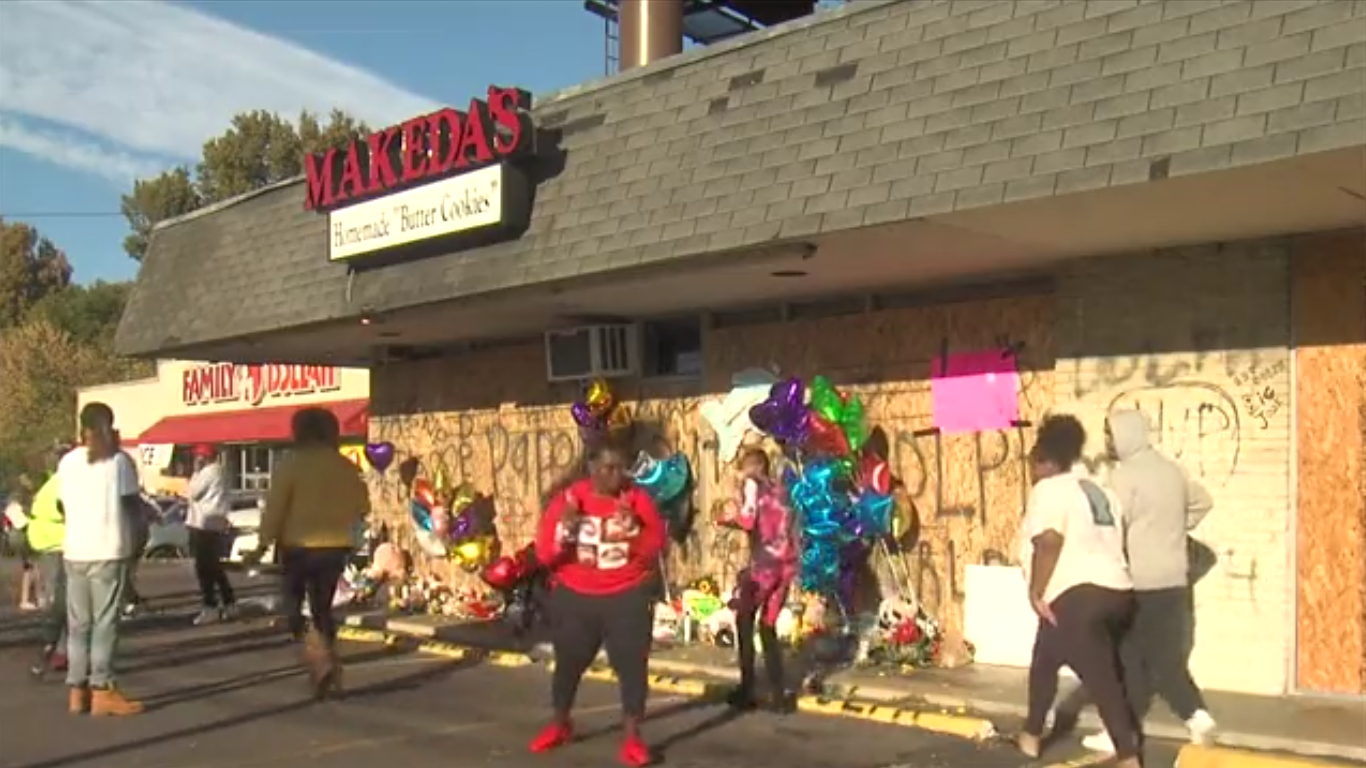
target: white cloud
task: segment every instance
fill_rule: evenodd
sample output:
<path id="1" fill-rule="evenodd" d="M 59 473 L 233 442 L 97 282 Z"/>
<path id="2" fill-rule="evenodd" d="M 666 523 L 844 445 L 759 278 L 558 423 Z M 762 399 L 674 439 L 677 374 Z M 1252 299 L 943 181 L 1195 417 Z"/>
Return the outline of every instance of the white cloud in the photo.
<path id="1" fill-rule="evenodd" d="M 56 164 L 81 170 L 106 178 L 121 186 L 130 186 L 133 180 L 158 174 L 168 166 L 166 162 L 134 155 L 61 133 L 36 129 L 21 122 L 0 115 L 0 147 L 6 147 L 45 159 Z"/>
<path id="2" fill-rule="evenodd" d="M 129 152 L 110 151 L 93 142 L 77 143 L 39 131 L 19 119 L 0 122 L 0 144 L 110 176 L 142 173 L 145 164 L 136 155 L 162 156 L 184 161 L 198 159 L 204 140 L 222 133 L 236 112 L 264 108 L 293 118 L 302 109 L 325 113 L 336 107 L 379 126 L 436 108 L 435 103 L 357 68 L 327 58 L 295 44 L 252 31 L 187 8 L 144 0 L 100 3 L 47 0 L 0 1 L 0 111 L 14 116 L 36 118 L 83 132 Z"/>

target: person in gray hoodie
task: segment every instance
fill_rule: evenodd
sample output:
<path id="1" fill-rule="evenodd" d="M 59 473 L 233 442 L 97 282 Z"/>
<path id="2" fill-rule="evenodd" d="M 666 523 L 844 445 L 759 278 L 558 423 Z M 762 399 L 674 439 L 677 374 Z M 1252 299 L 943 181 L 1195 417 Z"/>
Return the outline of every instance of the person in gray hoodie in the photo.
<path id="1" fill-rule="evenodd" d="M 1187 537 L 1213 507 L 1210 495 L 1178 463 L 1163 455 L 1152 445 L 1147 418 L 1137 409 L 1111 413 L 1106 422 L 1106 446 L 1113 462 L 1108 481 L 1127 517 L 1126 548 L 1135 589 L 1136 610 L 1121 649 L 1127 693 L 1137 721 L 1142 722 L 1154 694 L 1161 697 L 1188 728 L 1193 744 L 1207 742 L 1216 726 L 1187 667 L 1193 641 L 1193 603 Z M 1085 747 L 1100 752 L 1114 752 L 1108 736 L 1102 731 L 1083 740 Z"/>

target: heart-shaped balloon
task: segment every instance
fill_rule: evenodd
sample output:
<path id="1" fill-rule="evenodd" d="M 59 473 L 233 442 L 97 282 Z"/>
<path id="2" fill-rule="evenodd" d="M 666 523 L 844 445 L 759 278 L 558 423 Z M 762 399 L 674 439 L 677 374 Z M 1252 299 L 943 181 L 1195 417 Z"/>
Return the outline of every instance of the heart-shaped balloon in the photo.
<path id="1" fill-rule="evenodd" d="M 760 430 L 780 441 L 791 444 L 800 444 L 805 437 L 806 419 L 806 410 L 804 402 L 805 389 L 801 380 L 795 377 L 774 384 L 767 399 L 751 408 L 749 413 L 751 423 Z"/>
<path id="2" fill-rule="evenodd" d="M 412 497 L 423 504 L 422 505 L 428 509 L 432 509 L 438 505 L 435 491 L 431 483 L 424 478 L 419 478 L 413 482 Z"/>
<path id="3" fill-rule="evenodd" d="M 588 404 L 582 401 L 577 401 L 571 407 L 571 415 L 575 422 L 578 426 L 585 429 L 600 430 L 603 426 L 603 422 L 593 413 Z"/>
<path id="4" fill-rule="evenodd" d="M 511 590 L 521 582 L 525 575 L 525 568 L 513 557 L 501 557 L 488 565 L 481 573 L 481 577 L 491 588 L 501 591 Z"/>
<path id="5" fill-rule="evenodd" d="M 452 541 L 462 541 L 474 535 L 476 531 L 476 519 L 467 511 L 459 514 L 452 518 L 449 524 L 449 531 L 447 538 Z"/>
<path id="6" fill-rule="evenodd" d="M 395 457 L 395 447 L 391 442 L 386 441 L 377 443 L 368 443 L 363 450 L 366 460 L 373 469 L 382 473 L 390 467 Z"/>
<path id="7" fill-rule="evenodd" d="M 889 465 L 884 459 L 869 452 L 863 456 L 860 462 L 859 471 L 860 485 L 865 489 L 880 494 L 886 494 L 890 492 L 891 484 L 891 474 Z"/>
<path id="8" fill-rule="evenodd" d="M 848 456 L 850 449 L 848 440 L 841 428 L 836 424 L 814 413 L 809 414 L 806 420 L 806 437 L 803 448 L 812 453 L 838 457 Z"/>
<path id="9" fill-rule="evenodd" d="M 615 405 L 615 398 L 607 381 L 599 378 L 591 381 L 586 388 L 583 401 L 591 413 L 601 419 Z"/>
<path id="10" fill-rule="evenodd" d="M 840 423 L 844 410 L 844 403 L 839 393 L 827 378 L 821 374 L 813 377 L 808 388 L 809 394 L 808 406 L 810 410 L 826 420 L 835 423 Z"/>

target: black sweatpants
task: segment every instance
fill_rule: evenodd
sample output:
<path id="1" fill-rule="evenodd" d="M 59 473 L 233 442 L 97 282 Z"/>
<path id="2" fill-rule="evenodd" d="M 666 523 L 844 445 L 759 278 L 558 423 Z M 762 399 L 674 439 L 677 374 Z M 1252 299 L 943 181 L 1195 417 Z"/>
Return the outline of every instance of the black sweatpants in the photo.
<path id="1" fill-rule="evenodd" d="M 305 620 L 301 612 L 306 599 L 313 626 L 329 644 L 336 640 L 337 627 L 332 608 L 332 604 L 338 584 L 344 572 L 351 550 L 347 548 L 303 548 L 292 547 L 281 549 L 280 560 L 282 564 L 284 587 L 284 607 L 291 634 L 297 639 L 305 635 Z"/>
<path id="2" fill-rule="evenodd" d="M 1135 592 L 1135 609 L 1133 619 L 1121 645 L 1121 653 L 1130 705 L 1140 721 L 1147 715 L 1154 694 L 1162 699 L 1183 722 L 1205 707 L 1202 695 L 1189 672 L 1188 662 L 1193 646 L 1193 597 L 1189 587 Z"/>
<path id="3" fill-rule="evenodd" d="M 648 667 L 653 627 L 653 583 L 648 580 L 624 592 L 607 595 L 589 595 L 576 592 L 562 585 L 553 586 L 549 596 L 551 638 L 555 656 L 555 664 L 552 675 L 552 705 L 557 716 L 566 717 L 571 712 L 582 677 L 605 644 L 610 666 L 618 679 L 623 715 L 629 718 L 644 718 L 648 689 Z"/>
<path id="4" fill-rule="evenodd" d="M 783 658 L 783 651 L 778 638 L 775 625 L 767 623 L 761 615 L 769 595 L 765 594 L 761 586 L 749 577 L 747 573 L 743 572 L 735 611 L 737 640 L 741 679 L 741 689 L 750 696 L 755 690 L 756 649 L 754 640 L 756 629 L 763 646 L 764 662 L 769 695 L 780 696 L 785 693 L 786 685 Z"/>
<path id="5" fill-rule="evenodd" d="M 1133 593 L 1085 584 L 1067 590 L 1052 602 L 1051 607 L 1057 621 L 1056 625 L 1040 621 L 1035 642 L 1029 676 L 1028 711 L 1023 730 L 1030 735 L 1042 735 L 1046 717 L 1056 698 L 1059 672 L 1065 664 L 1076 673 L 1096 704 L 1101 719 L 1115 746 L 1117 759 L 1136 757 L 1141 750 L 1141 734 L 1125 693 L 1117 648 L 1133 611 Z"/>
<path id="6" fill-rule="evenodd" d="M 203 607 L 210 609 L 235 605 L 235 595 L 221 560 L 226 536 L 222 533 L 194 528 L 188 528 L 189 542 Z"/>

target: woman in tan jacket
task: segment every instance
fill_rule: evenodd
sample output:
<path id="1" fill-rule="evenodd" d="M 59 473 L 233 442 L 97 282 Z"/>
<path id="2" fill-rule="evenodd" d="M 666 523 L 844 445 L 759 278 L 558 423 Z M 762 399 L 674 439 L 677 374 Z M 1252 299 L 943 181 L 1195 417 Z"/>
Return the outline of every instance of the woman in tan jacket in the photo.
<path id="1" fill-rule="evenodd" d="M 317 697 L 341 693 L 341 668 L 335 649 L 337 626 L 332 610 L 333 596 L 355 544 L 357 527 L 370 512 L 369 492 L 354 464 L 339 452 L 340 432 L 337 416 L 325 409 L 311 408 L 296 412 L 292 425 L 295 446 L 290 457 L 274 469 L 261 524 L 257 560 L 272 543 L 278 547 L 283 573 L 285 610 L 292 636 L 304 642 L 303 659 Z M 307 599 L 313 628 L 306 633 L 302 607 Z"/>

